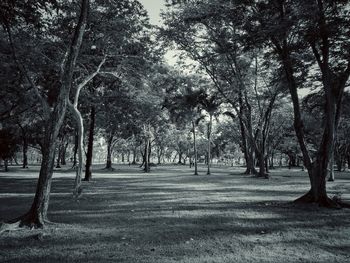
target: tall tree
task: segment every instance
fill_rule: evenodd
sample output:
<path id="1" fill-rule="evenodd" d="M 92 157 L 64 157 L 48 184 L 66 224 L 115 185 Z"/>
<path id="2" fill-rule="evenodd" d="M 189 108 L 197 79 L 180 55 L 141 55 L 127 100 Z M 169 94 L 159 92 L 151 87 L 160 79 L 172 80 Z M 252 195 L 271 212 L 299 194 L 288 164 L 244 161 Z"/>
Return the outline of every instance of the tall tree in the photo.
<path id="1" fill-rule="evenodd" d="M 36 227 L 40 227 L 44 225 L 47 220 L 47 212 L 48 208 L 55 154 L 57 137 L 65 115 L 69 93 L 72 83 L 75 65 L 79 52 L 85 30 L 89 5 L 89 0 L 82 0 L 80 12 L 78 14 L 78 20 L 68 48 L 60 67 L 60 71 L 59 78 L 60 84 L 56 94 L 51 96 L 53 100 L 50 104 L 41 93 L 37 83 L 31 74 L 23 65 L 17 55 L 16 44 L 14 41 L 12 33 L 12 25 L 5 20 L 5 28 L 8 35 L 8 39 L 11 45 L 13 56 L 18 68 L 25 77 L 30 87 L 34 91 L 41 103 L 46 121 L 46 125 L 42 154 L 42 161 L 35 196 L 30 210 L 22 216 L 12 221 L 19 225 L 28 225 Z M 24 7 L 29 7 L 25 5 Z"/>

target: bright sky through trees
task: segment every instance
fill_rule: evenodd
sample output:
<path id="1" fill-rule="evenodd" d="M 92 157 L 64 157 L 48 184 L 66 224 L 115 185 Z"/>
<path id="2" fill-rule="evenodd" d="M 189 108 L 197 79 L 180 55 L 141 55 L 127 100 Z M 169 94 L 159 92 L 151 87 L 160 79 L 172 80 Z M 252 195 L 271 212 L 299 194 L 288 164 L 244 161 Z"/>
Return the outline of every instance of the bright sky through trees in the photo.
<path id="1" fill-rule="evenodd" d="M 150 22 L 155 25 L 159 25 L 161 24 L 160 19 L 160 12 L 164 7 L 165 1 L 163 0 L 140 0 L 140 1 L 144 6 L 148 13 L 150 18 Z"/>

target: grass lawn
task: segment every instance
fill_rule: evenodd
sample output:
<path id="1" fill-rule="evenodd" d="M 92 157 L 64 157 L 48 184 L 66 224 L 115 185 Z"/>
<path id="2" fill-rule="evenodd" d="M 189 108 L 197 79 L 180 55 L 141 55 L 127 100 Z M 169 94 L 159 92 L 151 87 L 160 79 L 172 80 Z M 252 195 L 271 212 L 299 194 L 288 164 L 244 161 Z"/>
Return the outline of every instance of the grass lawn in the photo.
<path id="1" fill-rule="evenodd" d="M 56 171 L 54 177 L 48 218 L 57 224 L 48 225 L 44 230 L 26 229 L 2 233 L 0 237 L 0 262 L 148 262 L 152 263 L 183 262 L 276 262 L 280 263 L 291 262 L 350 262 L 350 209 L 334 210 L 325 209 L 314 206 L 295 206 L 290 202 L 309 190 L 307 173 L 298 170 L 278 169 L 271 172 L 271 179 L 267 180 L 242 175 L 243 168 L 214 167 L 211 176 L 205 175 L 205 167 L 200 167 L 200 176 L 193 176 L 189 167 L 179 166 L 156 166 L 150 174 L 141 173 L 139 167 L 115 166 L 116 171 L 108 172 L 97 168 L 93 174 L 94 180 L 83 184 L 84 188 L 81 198 L 77 201 L 72 200 L 74 177 L 73 171 Z M 32 200 L 38 174 L 38 167 L 25 170 L 12 168 L 9 173 L 0 173 L 0 221 L 16 217 L 28 210 Z M 331 195 L 342 193 L 342 198 L 350 200 L 350 172 L 336 174 L 336 181 L 328 184 L 328 190 Z"/>

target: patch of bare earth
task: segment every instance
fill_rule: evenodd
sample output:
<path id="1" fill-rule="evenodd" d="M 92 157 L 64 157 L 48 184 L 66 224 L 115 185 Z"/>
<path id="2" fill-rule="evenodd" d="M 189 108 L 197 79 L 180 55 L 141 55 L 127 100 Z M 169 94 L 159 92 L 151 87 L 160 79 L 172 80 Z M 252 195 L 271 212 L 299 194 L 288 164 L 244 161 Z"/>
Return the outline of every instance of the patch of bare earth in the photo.
<path id="1" fill-rule="evenodd" d="M 162 166 L 154 168 L 150 174 L 143 174 L 137 167 L 117 166 L 114 172 L 100 170 L 94 173 L 94 181 L 84 184 L 83 194 L 77 202 L 72 199 L 72 193 L 74 172 L 55 173 L 50 204 L 49 217 L 55 224 L 50 224 L 43 230 L 33 230 L 25 229 L 1 233 L 0 238 L 0 262 L 160 262 L 302 262 L 350 262 L 350 209 L 334 210 L 325 209 L 314 206 L 295 206 L 290 202 L 308 190 L 308 179 L 306 173 L 299 170 L 278 169 L 273 171 L 269 180 L 255 178 L 239 174 L 244 171 L 240 168 L 222 167 L 215 167 L 211 176 L 205 175 L 205 168 L 201 167 L 199 176 L 193 176 L 189 168 L 182 166 Z M 0 221 L 18 216 L 29 208 L 35 189 L 37 170 L 0 173 Z M 331 195 L 342 193 L 342 198 L 350 200 L 350 173 L 336 174 L 336 181 L 328 184 L 328 190 Z"/>

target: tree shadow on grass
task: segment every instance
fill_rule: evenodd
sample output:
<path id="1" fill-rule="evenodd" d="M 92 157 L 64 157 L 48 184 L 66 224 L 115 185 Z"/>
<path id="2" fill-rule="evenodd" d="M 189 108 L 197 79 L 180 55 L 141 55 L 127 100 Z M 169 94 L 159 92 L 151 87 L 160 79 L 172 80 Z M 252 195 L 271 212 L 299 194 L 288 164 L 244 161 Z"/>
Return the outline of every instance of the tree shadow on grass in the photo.
<path id="1" fill-rule="evenodd" d="M 304 190 L 295 186 L 303 183 L 299 181 L 287 180 L 280 184 L 280 180 L 262 181 L 236 176 L 222 174 L 215 177 L 201 177 L 175 173 L 165 175 L 161 173 L 150 175 L 140 174 L 136 176 L 128 174 L 119 175 L 114 178 L 96 178 L 92 183 L 85 183 L 82 197 L 74 202 L 70 195 L 74 184 L 72 178 L 54 178 L 48 218 L 60 225 L 50 226 L 42 232 L 9 233 L 0 240 L 0 251 L 6 251 L 5 255 L 0 255 L 0 261 L 29 262 L 58 262 L 63 260 L 80 262 L 119 262 L 199 262 L 195 257 L 208 256 L 202 261 L 215 262 L 255 262 L 244 257 L 258 248 L 275 251 L 270 262 L 289 262 L 279 258 L 281 249 L 290 249 L 301 243 L 308 244 L 318 253 L 325 249 L 335 253 L 341 252 L 341 243 L 321 244 L 316 233 L 333 234 L 338 238 L 343 230 L 350 229 L 350 210 L 330 210 L 309 206 L 296 206 L 288 202 L 277 201 L 283 197 L 299 196 Z M 0 219 L 7 219 L 26 211 L 31 203 L 37 179 L 1 178 L 0 193 Z M 212 256 L 225 255 L 232 260 L 213 260 Z M 260 251 L 255 251 L 251 256 L 258 260 Z M 339 263 L 349 254 L 344 253 Z M 241 261 L 233 260 L 235 254 Z M 39 233 L 45 234 L 40 239 Z"/>

